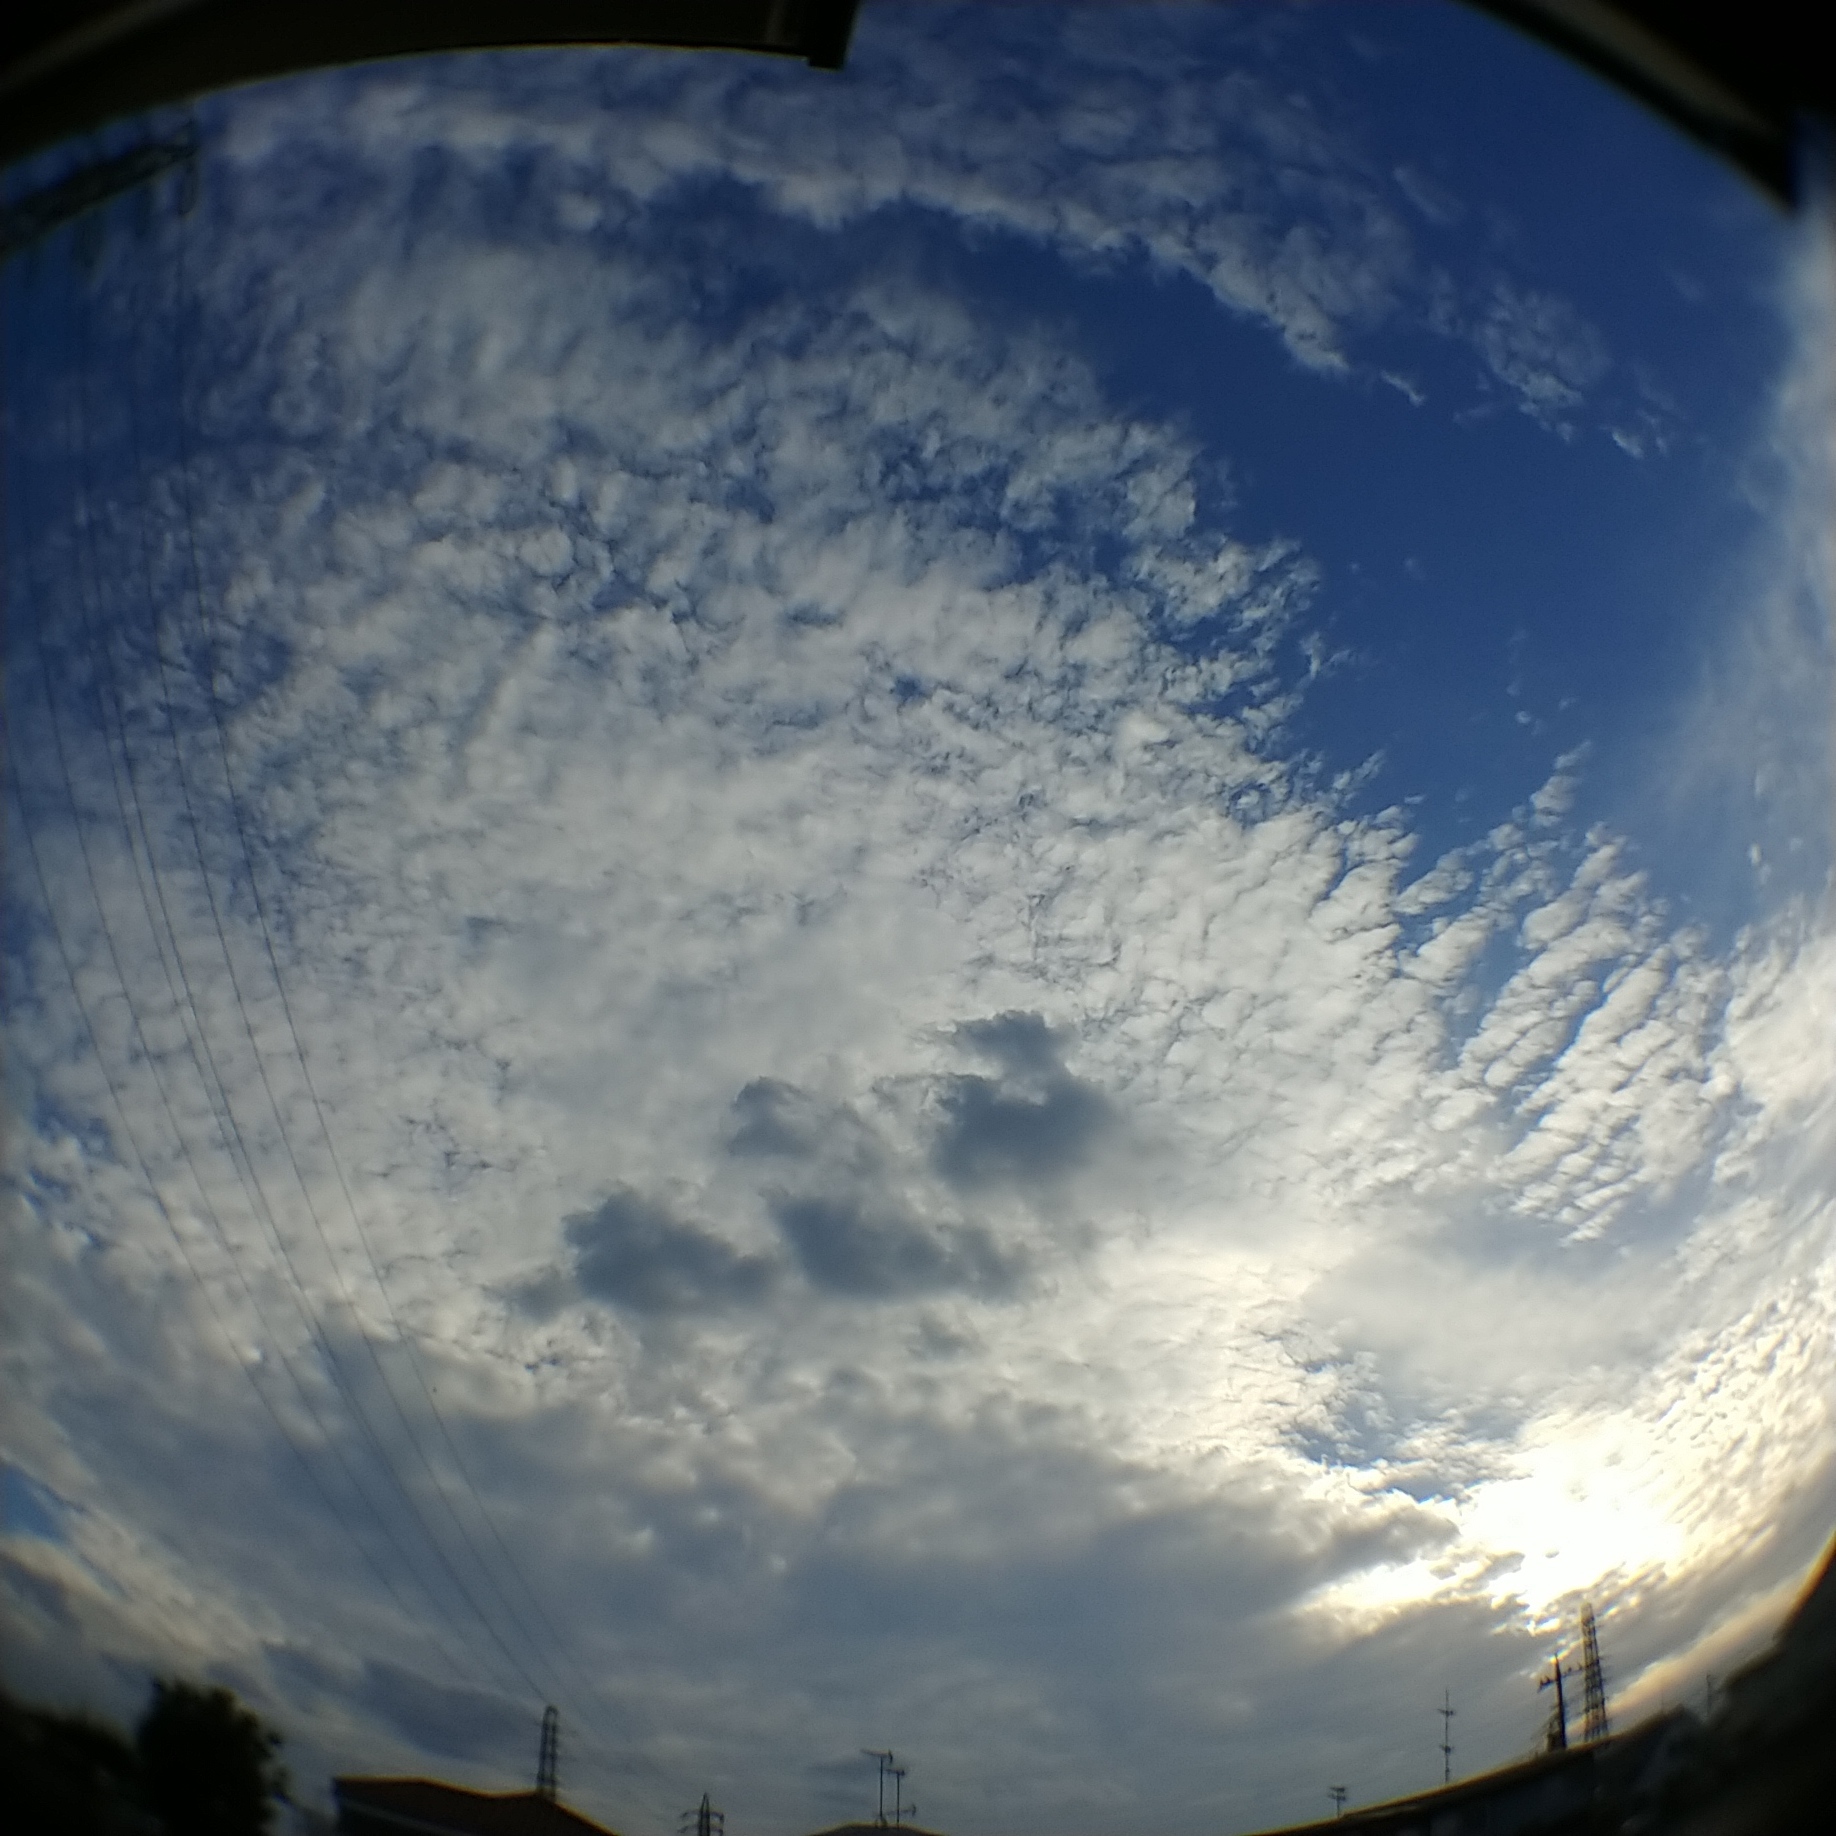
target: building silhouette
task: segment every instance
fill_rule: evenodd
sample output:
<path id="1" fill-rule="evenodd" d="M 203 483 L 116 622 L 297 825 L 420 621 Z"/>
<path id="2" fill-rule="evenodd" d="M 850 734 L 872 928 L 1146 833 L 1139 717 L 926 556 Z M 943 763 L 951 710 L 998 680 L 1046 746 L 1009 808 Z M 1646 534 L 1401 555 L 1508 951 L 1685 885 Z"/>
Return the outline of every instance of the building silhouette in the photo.
<path id="1" fill-rule="evenodd" d="M 539 1789 L 505 1793 L 479 1792 L 428 1779 L 393 1777 L 340 1777 L 333 1780 L 339 1836 L 617 1836 L 607 1826 L 594 1822 Z"/>

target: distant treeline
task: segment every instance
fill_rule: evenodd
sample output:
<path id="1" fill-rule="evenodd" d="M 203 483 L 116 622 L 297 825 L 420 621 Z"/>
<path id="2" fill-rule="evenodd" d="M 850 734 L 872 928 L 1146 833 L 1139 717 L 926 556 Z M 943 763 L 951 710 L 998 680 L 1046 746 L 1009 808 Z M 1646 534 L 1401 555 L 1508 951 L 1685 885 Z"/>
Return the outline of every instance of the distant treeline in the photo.
<path id="1" fill-rule="evenodd" d="M 96 1717 L 29 1707 L 0 1692 L 0 1771 L 5 1801 L 0 1820 L 14 1836 L 266 1836 L 277 1800 L 286 1796 L 287 1777 L 275 1758 L 282 1739 L 226 1690 L 160 1679 L 131 1737 Z"/>

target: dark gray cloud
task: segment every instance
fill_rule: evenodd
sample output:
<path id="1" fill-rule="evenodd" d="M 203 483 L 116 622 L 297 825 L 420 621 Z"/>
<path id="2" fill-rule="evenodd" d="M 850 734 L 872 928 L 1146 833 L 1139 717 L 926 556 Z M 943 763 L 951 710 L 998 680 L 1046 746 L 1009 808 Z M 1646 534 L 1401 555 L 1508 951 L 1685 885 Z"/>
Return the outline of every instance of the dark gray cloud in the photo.
<path id="1" fill-rule="evenodd" d="M 962 1075 L 943 1080 L 937 1099 L 944 1118 L 934 1146 L 934 1164 L 946 1180 L 960 1188 L 980 1188 L 999 1183 L 1030 1186 L 1050 1183 L 1084 1163 L 1098 1139 L 1114 1122 L 1110 1104 L 1098 1089 L 1065 1071 L 1056 1039 L 1039 1014 L 1011 1012 L 958 1027 L 957 1038 L 1000 1066 L 1000 1076 Z"/>
<path id="2" fill-rule="evenodd" d="M 565 1234 L 573 1250 L 577 1285 L 589 1297 L 642 1314 L 659 1315 L 755 1301 L 769 1290 L 777 1273 L 769 1259 L 743 1254 L 715 1234 L 677 1218 L 664 1207 L 625 1187 L 611 1193 L 595 1210 L 568 1220 Z"/>
<path id="3" fill-rule="evenodd" d="M 1022 1271 L 1021 1261 L 1001 1249 L 987 1230 L 978 1226 L 928 1226 L 895 1209 L 873 1207 L 856 1197 L 779 1194 L 768 1195 L 769 1209 L 808 1279 L 816 1286 L 836 1293 L 882 1298 L 954 1289 L 996 1298 L 1013 1291 Z"/>
<path id="4" fill-rule="evenodd" d="M 310 1707 L 326 1697 L 342 1691 L 348 1684 L 348 1676 L 326 1664 L 309 1650 L 294 1644 L 269 1644 L 262 1650 L 268 1672 L 280 1694 L 296 1706 Z"/>
<path id="5" fill-rule="evenodd" d="M 773 1078 L 757 1078 L 746 1084 L 732 1103 L 738 1126 L 729 1140 L 729 1150 L 737 1156 L 783 1157 L 805 1157 L 815 1152 L 820 1144 L 823 1116 L 813 1099 L 795 1086 Z"/>
<path id="6" fill-rule="evenodd" d="M 733 1101 L 737 1126 L 727 1142 L 730 1153 L 743 1158 L 823 1159 L 864 1176 L 882 1167 L 888 1158 L 882 1141 L 850 1106 L 825 1101 L 786 1081 L 762 1077 L 750 1081 Z"/>
<path id="7" fill-rule="evenodd" d="M 1012 1662 L 1058 1671 L 1108 1662 L 1140 1676 L 1177 1657 L 1202 1670 L 1202 1647 L 1263 1615 L 1287 1611 L 1309 1591 L 1379 1561 L 1405 1561 L 1445 1544 L 1448 1528 L 1428 1512 L 1398 1511 L 1378 1525 L 1342 1520 L 1299 1538 L 1278 1517 L 1286 1499 L 1239 1495 L 1203 1502 L 1163 1496 L 1128 1511 L 1117 1496 L 1131 1478 L 1126 1465 L 1009 1442 L 1010 1479 L 974 1450 L 957 1450 L 961 1465 L 925 1475 L 953 1504 L 948 1533 L 920 1538 L 908 1530 L 920 1483 L 855 1487 L 832 1500 L 820 1539 L 787 1578 L 798 1621 L 844 1639 L 888 1638 L 976 1650 L 998 1645 Z M 1133 1475 L 1151 1491 L 1152 1475 Z"/>
<path id="8" fill-rule="evenodd" d="M 529 1717 L 526 1711 L 502 1697 L 480 1691 L 435 1684 L 415 1673 L 385 1661 L 367 1661 L 357 1699 L 395 1731 L 425 1752 L 458 1759 L 483 1759 L 516 1751 L 528 1744 Z"/>
<path id="9" fill-rule="evenodd" d="M 957 1039 L 995 1061 L 1012 1076 L 1031 1076 L 1049 1080 L 1063 1075 L 1060 1047 L 1050 1027 L 1039 1013 L 1011 1010 L 990 1018 L 963 1023 L 956 1030 Z"/>
<path id="10" fill-rule="evenodd" d="M 737 1125 L 727 1144 L 732 1155 L 801 1164 L 794 1187 L 766 1190 L 765 1205 L 810 1284 L 831 1293 L 880 1298 L 953 1291 L 996 1297 L 1012 1292 L 1023 1270 L 1022 1259 L 1001 1247 L 985 1226 L 924 1219 L 889 1188 L 898 1157 L 857 1112 L 778 1079 L 758 1078 L 744 1086 L 733 1104 Z"/>
<path id="11" fill-rule="evenodd" d="M 77 1622 L 69 1603 L 66 1589 L 59 1581 L 0 1555 L 0 1592 L 12 1596 L 15 1607 L 22 1610 L 29 1607 L 58 1626 L 74 1628 Z M 17 1632 L 20 1623 L 14 1612 L 9 1612 L 8 1617 Z"/>

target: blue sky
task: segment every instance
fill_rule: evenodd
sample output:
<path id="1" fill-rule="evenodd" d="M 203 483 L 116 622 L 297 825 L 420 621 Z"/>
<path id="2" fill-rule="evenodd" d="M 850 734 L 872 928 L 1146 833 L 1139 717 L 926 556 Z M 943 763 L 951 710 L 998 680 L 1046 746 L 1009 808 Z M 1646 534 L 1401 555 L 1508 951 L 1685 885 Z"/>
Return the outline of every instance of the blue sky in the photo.
<path id="1" fill-rule="evenodd" d="M 1516 1757 L 1538 1739 L 1537 1667 L 1591 1598 L 1623 1716 L 1656 1706 L 1764 1635 L 1829 1530 L 1832 1177 L 1828 247 L 1663 128 L 1550 57 L 1452 9 L 869 11 L 841 77 L 739 58 L 618 53 L 453 59 L 323 75 L 208 101 L 197 209 L 174 183 L 8 270 L 9 1218 L 8 1681 L 127 1713 L 150 1667 L 227 1679 L 287 1730 L 296 1779 L 371 1768 L 513 1785 L 530 1772 L 542 1702 L 561 1704 L 568 1793 L 628 1832 L 661 1831 L 704 1791 L 765 1836 L 865 1812 L 875 1746 L 899 1751 L 926 1823 L 948 1831 L 1250 1828 L 1432 1782 L 1449 1688 L 1464 1770 Z"/>

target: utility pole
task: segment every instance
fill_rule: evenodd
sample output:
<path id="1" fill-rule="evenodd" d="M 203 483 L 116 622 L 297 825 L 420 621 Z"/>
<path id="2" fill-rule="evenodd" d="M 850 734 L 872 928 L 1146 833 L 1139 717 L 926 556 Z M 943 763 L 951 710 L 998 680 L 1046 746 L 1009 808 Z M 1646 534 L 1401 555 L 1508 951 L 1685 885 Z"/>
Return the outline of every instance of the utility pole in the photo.
<path id="1" fill-rule="evenodd" d="M 1555 1704 L 1548 1726 L 1545 1750 L 1551 1752 L 1566 1750 L 1568 1743 L 1566 1702 L 1564 1684 L 1565 1678 L 1580 1674 L 1576 1666 L 1563 1667 L 1559 1649 L 1552 1661 L 1549 1673 L 1538 1680 L 1538 1690 L 1553 1687 L 1555 1691 Z"/>
<path id="2" fill-rule="evenodd" d="M 1342 1817 L 1348 1794 L 1347 1788 L 1342 1785 L 1334 1785 L 1328 1789 L 1328 1794 L 1335 1806 L 1335 1818 Z"/>
<path id="3" fill-rule="evenodd" d="M 884 1800 L 884 1789 L 889 1770 L 896 1764 L 892 1750 L 880 1750 L 862 1749 L 863 1755 L 876 1759 L 878 1771 L 878 1795 L 876 1825 L 884 1828 L 887 1824 Z"/>
<path id="4" fill-rule="evenodd" d="M 694 1836 L 724 1836 L 724 1812 L 711 1806 L 710 1796 L 704 1792 L 697 1811 L 684 1811 L 679 1819 L 679 1836 L 689 1836 L 689 1827 L 692 1819 L 694 1827 Z"/>
<path id="5" fill-rule="evenodd" d="M 1582 1739 L 1585 1743 L 1604 1739 L 1609 1731 L 1603 1671 L 1594 1612 L 1591 1603 L 1584 1603 L 1581 1611 L 1582 1663 L 1584 1690 Z"/>
<path id="6" fill-rule="evenodd" d="M 1452 1709 L 1450 1691 L 1444 1690 L 1444 1704 L 1439 1713 L 1443 1720 L 1443 1737 L 1440 1747 L 1443 1757 L 1443 1784 L 1448 1784 L 1451 1780 L 1451 1759 L 1453 1748 L 1451 1741 L 1451 1720 L 1457 1712 Z"/>
<path id="7" fill-rule="evenodd" d="M 536 1787 L 537 1796 L 551 1802 L 556 1800 L 558 1792 L 558 1710 L 551 1704 L 545 1708 L 542 1720 Z"/>

